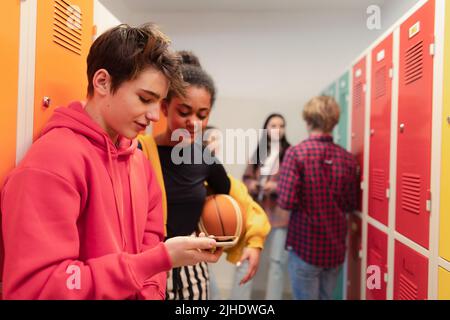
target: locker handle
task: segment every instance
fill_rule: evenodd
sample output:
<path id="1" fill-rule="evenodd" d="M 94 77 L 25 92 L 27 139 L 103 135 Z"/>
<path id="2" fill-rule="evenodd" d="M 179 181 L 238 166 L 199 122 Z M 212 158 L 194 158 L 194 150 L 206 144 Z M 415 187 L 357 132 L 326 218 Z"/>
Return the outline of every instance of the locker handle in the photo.
<path id="1" fill-rule="evenodd" d="M 448 124 L 450 124 L 450 116 L 448 116 L 447 119 Z"/>
<path id="2" fill-rule="evenodd" d="M 45 96 L 42 101 L 42 106 L 46 108 L 50 107 L 51 102 L 51 98 L 47 96 Z"/>
<path id="3" fill-rule="evenodd" d="M 403 133 L 405 128 L 405 126 L 402 122 L 402 124 L 400 124 L 399 129 L 400 127 L 400 132 Z"/>

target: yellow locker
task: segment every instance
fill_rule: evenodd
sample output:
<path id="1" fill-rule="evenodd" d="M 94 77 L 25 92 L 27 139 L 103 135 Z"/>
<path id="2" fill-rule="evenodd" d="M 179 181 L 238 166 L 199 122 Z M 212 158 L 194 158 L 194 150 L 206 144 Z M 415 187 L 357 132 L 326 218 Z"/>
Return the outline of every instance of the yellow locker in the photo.
<path id="1" fill-rule="evenodd" d="M 450 272 L 445 269 L 441 267 L 439 269 L 439 276 L 438 295 L 438 299 L 441 300 L 450 300 Z"/>
<path id="2" fill-rule="evenodd" d="M 450 232 L 448 232 L 450 229 L 450 4 L 446 3 L 446 10 L 445 45 L 444 78 L 444 100 L 443 110 L 442 150 L 441 193 L 440 222 L 440 256 L 450 262 Z"/>
<path id="3" fill-rule="evenodd" d="M 0 20 L 2 24 L 0 28 L 0 40 L 1 46 L 0 69 L 2 73 L 0 80 L 0 96 L 3 100 L 0 104 L 0 186 L 6 175 L 15 166 L 16 144 L 17 109 L 18 87 L 19 32 L 20 26 L 20 0 L 3 1 L 0 13 Z"/>
<path id="4" fill-rule="evenodd" d="M 36 139 L 56 107 L 65 105 L 74 100 L 85 100 L 87 90 L 86 59 L 93 37 L 93 0 L 48 0 L 38 1 L 37 14 L 36 63 L 34 117 L 34 139 Z"/>

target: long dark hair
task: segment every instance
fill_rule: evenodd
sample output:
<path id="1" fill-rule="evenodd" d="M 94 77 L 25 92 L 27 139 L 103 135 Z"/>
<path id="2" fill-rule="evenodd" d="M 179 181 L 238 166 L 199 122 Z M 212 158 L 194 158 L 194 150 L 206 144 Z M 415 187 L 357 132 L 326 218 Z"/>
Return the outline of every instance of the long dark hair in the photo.
<path id="1" fill-rule="evenodd" d="M 271 145 L 271 141 L 270 136 L 268 132 L 267 127 L 271 119 L 277 117 L 282 119 L 286 126 L 286 120 L 281 114 L 277 113 L 271 113 L 266 119 L 263 126 L 263 129 L 266 129 L 265 134 L 260 140 L 258 144 L 257 148 L 253 156 L 253 170 L 255 171 L 261 166 L 262 166 L 267 157 L 268 154 L 270 154 Z M 287 140 L 285 133 L 280 140 L 280 146 L 279 159 L 280 163 L 281 163 L 287 150 L 290 146 L 290 144 Z M 261 154 L 260 150 L 263 145 L 266 145 L 267 141 L 267 153 Z"/>

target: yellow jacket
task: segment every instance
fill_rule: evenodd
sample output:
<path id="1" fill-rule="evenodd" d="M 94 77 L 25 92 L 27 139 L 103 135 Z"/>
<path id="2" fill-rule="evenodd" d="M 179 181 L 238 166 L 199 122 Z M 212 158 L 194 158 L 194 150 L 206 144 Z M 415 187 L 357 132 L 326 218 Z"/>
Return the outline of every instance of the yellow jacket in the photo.
<path id="1" fill-rule="evenodd" d="M 230 196 L 234 198 L 239 204 L 242 210 L 245 226 L 244 235 L 234 247 L 224 250 L 227 254 L 227 260 L 233 263 L 239 262 L 243 249 L 246 247 L 258 248 L 263 249 L 265 239 L 271 228 L 268 218 L 266 214 L 259 204 L 255 202 L 249 194 L 247 188 L 241 181 L 229 176 L 231 184 L 230 192 Z M 146 157 L 151 163 L 162 191 L 165 232 L 166 232 L 167 214 L 167 200 L 162 171 L 157 146 L 153 137 L 149 135 L 139 135 L 138 140 Z"/>

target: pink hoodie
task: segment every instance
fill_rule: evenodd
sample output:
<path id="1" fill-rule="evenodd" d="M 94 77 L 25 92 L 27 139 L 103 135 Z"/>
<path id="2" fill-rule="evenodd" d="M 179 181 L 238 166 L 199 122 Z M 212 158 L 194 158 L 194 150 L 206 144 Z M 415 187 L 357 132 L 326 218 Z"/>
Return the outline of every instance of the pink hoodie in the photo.
<path id="1" fill-rule="evenodd" d="M 57 108 L 40 137 L 32 146 L 23 161 L 6 179 L 1 196 L 2 227 L 5 253 L 3 279 L 3 297 L 10 299 L 165 299 L 166 271 L 171 268 L 171 261 L 163 241 L 163 219 L 161 193 L 154 173 L 141 151 L 137 149 L 137 142 L 122 138 L 118 149 L 103 129 L 90 118 L 80 102 L 74 102 L 67 108 Z"/>

